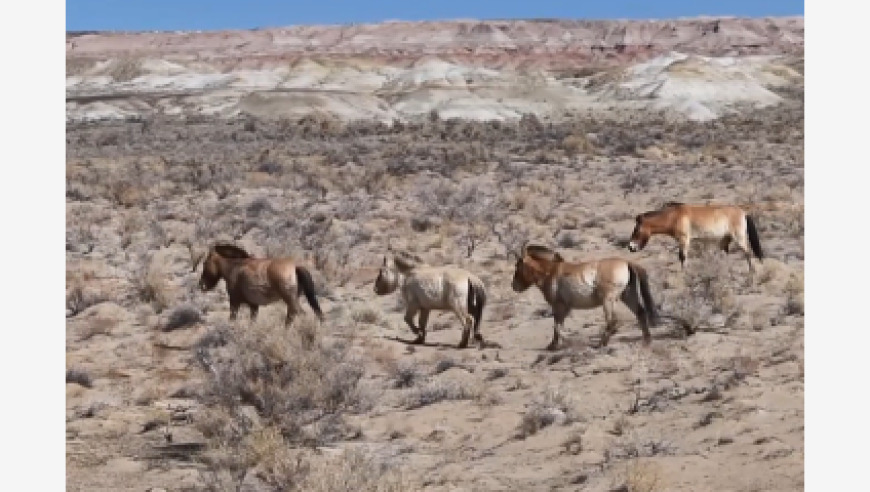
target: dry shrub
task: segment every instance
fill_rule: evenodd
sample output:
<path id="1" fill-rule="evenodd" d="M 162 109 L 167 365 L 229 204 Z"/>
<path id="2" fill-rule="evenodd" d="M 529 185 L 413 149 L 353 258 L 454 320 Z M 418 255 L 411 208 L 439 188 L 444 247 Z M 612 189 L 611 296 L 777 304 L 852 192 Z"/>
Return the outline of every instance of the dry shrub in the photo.
<path id="1" fill-rule="evenodd" d="M 667 308 L 664 313 L 676 317 L 687 330 L 695 331 L 708 325 L 711 315 L 722 315 L 725 319 L 725 326 L 731 326 L 742 313 L 744 309 L 738 303 L 729 285 L 733 270 L 737 265 L 720 252 L 710 252 L 704 251 L 702 256 L 689 261 L 686 270 L 683 274 L 684 290 L 666 298 Z"/>
<path id="2" fill-rule="evenodd" d="M 786 314 L 791 315 L 804 315 L 804 277 L 803 272 L 792 274 L 785 287 L 787 298 L 785 309 Z"/>
<path id="3" fill-rule="evenodd" d="M 578 416 L 575 403 L 568 393 L 560 390 L 550 388 L 533 400 L 520 422 L 517 438 L 523 439 L 536 433 L 540 430 L 551 425 L 567 425 L 577 420 Z"/>
<path id="4" fill-rule="evenodd" d="M 135 184 L 127 180 L 114 181 L 110 186 L 109 193 L 111 199 L 117 204 L 125 208 L 143 208 L 146 202 L 147 197 L 141 184 Z"/>
<path id="5" fill-rule="evenodd" d="M 317 323 L 307 315 L 298 316 L 291 329 L 285 328 L 278 315 L 273 316 L 267 311 L 247 330 L 224 330 L 218 335 L 222 343 L 203 342 L 197 345 L 196 357 L 208 374 L 200 397 L 206 409 L 197 425 L 210 444 L 204 459 L 211 471 L 211 477 L 228 476 L 239 482 L 247 472 L 254 472 L 259 479 L 280 490 L 344 490 L 339 483 L 354 490 L 387 490 L 372 486 L 380 479 L 389 484 L 393 473 L 383 468 L 366 466 L 373 463 L 357 456 L 355 465 L 360 467 L 359 477 L 343 472 L 346 462 L 329 460 L 315 463 L 304 453 L 294 449 L 294 445 L 318 445 L 358 437 L 361 430 L 348 427 L 343 417 L 347 413 L 367 410 L 372 401 L 358 384 L 363 374 L 361 363 L 350 355 L 349 346 L 342 340 L 326 342 Z M 343 481 L 332 483 L 332 477 L 341 475 Z M 327 462 L 336 467 L 330 470 L 325 467 Z"/>
<path id="6" fill-rule="evenodd" d="M 104 292 L 91 289 L 86 289 L 86 282 L 81 275 L 76 275 L 72 280 L 72 284 L 66 295 L 66 307 L 68 311 L 68 316 L 75 316 L 89 307 L 109 300 L 109 298 Z"/>
<path id="7" fill-rule="evenodd" d="M 154 259 L 143 259 L 138 269 L 134 273 L 132 279 L 135 291 L 139 301 L 147 303 L 151 305 L 158 314 L 171 304 L 172 290 L 167 278 L 167 273 L 162 265 L 163 263 Z"/>
<path id="8" fill-rule="evenodd" d="M 309 472 L 301 482 L 297 489 L 312 492 L 355 492 L 359 491 L 374 492 L 401 492 L 414 489 L 412 482 L 402 471 L 378 459 L 372 454 L 360 449 L 353 449 L 345 451 L 335 458 L 319 458 L 312 463 Z"/>
<path id="9" fill-rule="evenodd" d="M 249 465 L 249 469 L 247 483 L 260 482 L 275 490 L 317 492 L 396 492 L 414 489 L 413 485 L 399 468 L 363 449 L 345 449 L 333 456 L 326 456 L 303 449 L 296 449 L 286 446 L 280 432 L 270 426 L 250 435 L 245 444 L 243 455 L 238 459 Z M 208 490 L 222 491 L 235 489 L 241 484 L 233 483 L 229 469 L 214 470 L 205 476 Z M 241 478 L 245 478 L 245 469 L 237 473 Z"/>
<path id="10" fill-rule="evenodd" d="M 126 82 L 135 79 L 144 73 L 142 67 L 142 60 L 135 58 L 120 58 L 113 61 L 109 69 L 109 74 L 115 82 Z"/>
<path id="11" fill-rule="evenodd" d="M 561 144 L 562 149 L 569 155 L 575 156 L 583 154 L 586 155 L 595 154 L 596 150 L 595 146 L 585 134 L 574 134 L 565 137 L 562 141 Z"/>
<path id="12" fill-rule="evenodd" d="M 197 352 L 199 361 L 209 373 L 203 393 L 206 404 L 224 408 L 227 414 L 235 415 L 241 406 L 252 406 L 263 423 L 277 427 L 288 442 L 300 442 L 310 439 L 331 441 L 341 436 L 310 435 L 304 428 L 329 416 L 339 417 L 346 412 L 362 410 L 371 403 L 358 386 L 362 373 L 362 365 L 350 356 L 348 344 L 342 340 L 328 343 L 323 340 L 320 325 L 307 314 L 298 316 L 290 328 L 286 329 L 276 313 L 267 311 L 251 326 L 244 330 L 231 330 L 221 333 L 226 345 L 220 346 L 202 346 Z"/>
<path id="13" fill-rule="evenodd" d="M 196 324 L 202 322 L 202 316 L 200 310 L 191 305 L 183 305 L 172 310 L 167 320 L 162 327 L 162 331 L 170 331 L 195 325 Z"/>
<path id="14" fill-rule="evenodd" d="M 624 472 L 623 485 L 618 488 L 627 492 L 654 492 L 664 490 L 664 483 L 659 466 L 654 463 L 647 461 L 632 460 L 627 464 Z"/>
<path id="15" fill-rule="evenodd" d="M 394 388 L 409 388 L 415 385 L 417 381 L 423 377 L 423 371 L 418 367 L 418 363 L 414 360 L 408 360 L 406 359 L 398 360 L 393 359 L 385 364 L 387 371 L 389 380 Z"/>
<path id="16" fill-rule="evenodd" d="M 486 396 L 482 386 L 453 380 L 443 380 L 439 379 L 430 382 L 414 391 L 405 397 L 404 407 L 408 409 L 414 409 L 430 405 L 444 401 L 465 400 L 484 400 Z"/>
<path id="17" fill-rule="evenodd" d="M 91 388 L 93 384 L 90 376 L 85 371 L 73 369 L 68 369 L 66 373 L 66 383 L 75 383 L 80 385 L 86 388 Z"/>
<path id="18" fill-rule="evenodd" d="M 583 447 L 582 440 L 583 432 L 579 430 L 570 433 L 563 441 L 562 445 L 567 453 L 575 455 L 579 454 L 583 451 Z"/>

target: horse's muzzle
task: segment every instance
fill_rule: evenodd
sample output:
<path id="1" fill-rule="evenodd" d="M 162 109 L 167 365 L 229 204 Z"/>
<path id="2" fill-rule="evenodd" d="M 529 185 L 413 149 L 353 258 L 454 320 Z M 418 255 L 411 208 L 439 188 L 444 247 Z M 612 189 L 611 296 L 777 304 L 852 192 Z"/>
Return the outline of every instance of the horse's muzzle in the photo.
<path id="1" fill-rule="evenodd" d="M 639 248 L 637 247 L 636 243 L 632 241 L 633 242 L 629 242 L 628 246 L 628 250 L 631 252 L 637 252 Z"/>

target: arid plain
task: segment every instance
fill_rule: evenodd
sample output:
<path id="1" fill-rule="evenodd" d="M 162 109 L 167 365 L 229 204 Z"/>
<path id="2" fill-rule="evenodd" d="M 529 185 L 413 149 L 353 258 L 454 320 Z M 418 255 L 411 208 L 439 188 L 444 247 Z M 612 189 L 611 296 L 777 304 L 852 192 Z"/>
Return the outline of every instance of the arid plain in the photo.
<path id="1" fill-rule="evenodd" d="M 803 18 L 655 21 L 450 21 L 188 33 L 69 33 L 67 40 L 67 325 L 67 490 L 391 490 L 791 491 L 803 488 L 804 393 L 803 240 L 804 181 Z M 547 352 L 554 317 L 538 291 L 512 292 L 513 253 L 527 240 L 555 248 L 570 261 L 615 256 L 637 260 L 650 272 L 653 297 L 671 320 L 656 329 L 647 348 L 631 312 L 619 306 L 620 329 L 605 348 L 596 345 L 604 319 L 601 309 L 572 312 L 566 323 L 567 346 Z M 481 326 L 486 348 L 459 350 L 460 325 L 453 314 L 433 312 L 427 345 L 412 345 L 398 295 L 376 296 L 372 286 L 388 246 L 414 253 L 431 265 L 456 264 L 482 277 L 489 295 Z M 214 241 L 232 241 L 256 256 L 292 255 L 312 270 L 325 321 L 321 324 L 308 312 L 286 330 L 283 303 L 264 307 L 253 324 L 245 307 L 233 323 L 224 286 L 203 294 L 193 260 Z M 751 276 L 742 255 L 697 244 L 681 272 L 674 240 L 658 236 L 639 254 L 625 249 L 636 215 L 670 201 L 738 204 L 755 216 L 766 257 Z"/>

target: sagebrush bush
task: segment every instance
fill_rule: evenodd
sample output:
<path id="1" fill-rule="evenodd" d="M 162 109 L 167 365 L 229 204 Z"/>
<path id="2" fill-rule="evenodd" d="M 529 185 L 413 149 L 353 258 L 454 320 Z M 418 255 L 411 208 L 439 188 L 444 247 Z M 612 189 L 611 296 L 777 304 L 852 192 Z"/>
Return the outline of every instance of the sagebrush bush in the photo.
<path id="1" fill-rule="evenodd" d="M 207 371 L 208 378 L 202 395 L 208 404 L 222 406 L 232 414 L 241 405 L 250 405 L 256 410 L 262 421 L 281 430 L 283 436 L 290 441 L 301 441 L 307 437 L 302 428 L 327 416 L 359 411 L 369 404 L 358 385 L 362 372 L 362 366 L 349 355 L 347 342 L 341 341 L 325 343 L 316 323 L 307 315 L 299 315 L 290 329 L 265 314 L 252 326 L 244 330 L 231 330 L 221 333 L 220 338 L 226 342 L 222 347 L 212 342 L 199 344 L 198 358 Z"/>
<path id="2" fill-rule="evenodd" d="M 570 396 L 562 390 L 548 389 L 542 394 L 537 396 L 532 402 L 523 416 L 519 425 L 517 437 L 523 439 L 536 433 L 541 429 L 554 424 L 565 425 L 572 423 L 577 419 L 576 405 Z"/>
<path id="3" fill-rule="evenodd" d="M 164 325 L 162 327 L 162 331 L 170 331 L 194 325 L 198 323 L 202 322 L 202 316 L 200 310 L 191 305 L 184 305 L 173 309 Z"/>

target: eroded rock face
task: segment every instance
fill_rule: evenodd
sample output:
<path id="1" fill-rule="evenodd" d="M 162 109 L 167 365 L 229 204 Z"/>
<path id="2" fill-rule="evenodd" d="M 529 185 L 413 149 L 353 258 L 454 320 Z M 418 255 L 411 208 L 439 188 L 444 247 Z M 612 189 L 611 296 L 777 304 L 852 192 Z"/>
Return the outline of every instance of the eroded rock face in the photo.
<path id="1" fill-rule="evenodd" d="M 70 120 L 145 117 L 155 114 L 210 114 L 231 117 L 244 113 L 262 117 L 294 117 L 323 112 L 344 120 L 367 119 L 390 121 L 438 112 L 440 116 L 499 121 L 524 114 L 559 115 L 576 111 L 638 106 L 669 110 L 699 121 L 720 116 L 730 104 L 743 103 L 770 105 L 779 102 L 771 88 L 802 84 L 802 74 L 789 66 L 790 59 L 803 57 L 803 17 L 766 19 L 695 19 L 672 21 L 495 21 L 403 22 L 340 26 L 301 26 L 250 31 L 140 33 L 69 33 L 67 39 L 67 113 Z"/>

